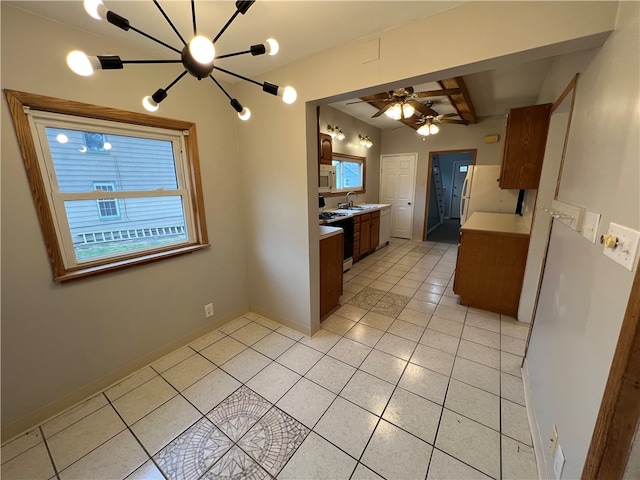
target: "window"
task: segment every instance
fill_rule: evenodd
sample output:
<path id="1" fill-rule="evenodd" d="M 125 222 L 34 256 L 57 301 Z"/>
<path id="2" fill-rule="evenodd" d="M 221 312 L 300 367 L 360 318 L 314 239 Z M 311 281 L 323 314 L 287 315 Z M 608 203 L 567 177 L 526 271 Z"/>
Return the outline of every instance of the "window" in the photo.
<path id="1" fill-rule="evenodd" d="M 117 199 L 113 198 L 105 199 L 103 198 L 96 201 L 97 202 L 98 212 L 100 219 L 120 219 L 120 214 Z M 115 191 L 115 186 L 114 182 L 110 182 L 104 183 L 94 182 L 94 190 L 109 192 Z"/>
<path id="2" fill-rule="evenodd" d="M 365 157 L 352 156 L 333 152 L 332 166 L 336 167 L 336 191 L 347 191 L 351 190 L 356 191 L 364 191 L 365 167 Z"/>
<path id="3" fill-rule="evenodd" d="M 55 280 L 64 281 L 194 251 L 208 246 L 200 180 L 194 124 L 56 99 L 7 90 L 6 94 L 10 105 L 51 263 Z"/>

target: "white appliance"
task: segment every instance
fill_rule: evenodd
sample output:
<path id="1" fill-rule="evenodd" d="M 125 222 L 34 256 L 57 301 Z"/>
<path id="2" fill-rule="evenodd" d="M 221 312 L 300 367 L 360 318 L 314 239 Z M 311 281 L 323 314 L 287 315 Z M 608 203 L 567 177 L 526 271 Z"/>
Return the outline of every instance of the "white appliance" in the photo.
<path id="1" fill-rule="evenodd" d="M 462 187 L 460 206 L 460 216 L 461 226 L 465 223 L 466 219 L 470 217 L 473 212 L 510 213 L 515 213 L 519 194 L 519 190 L 501 189 L 498 182 L 501 172 L 501 165 L 484 165 L 476 166 L 470 165 Z"/>
<path id="2" fill-rule="evenodd" d="M 380 210 L 380 220 L 379 241 L 378 249 L 388 244 L 390 240 L 391 220 L 391 205 L 384 207 Z"/>
<path id="3" fill-rule="evenodd" d="M 319 193 L 326 193 L 330 192 L 335 189 L 336 169 L 334 166 L 321 164 L 320 166 L 319 179 Z"/>

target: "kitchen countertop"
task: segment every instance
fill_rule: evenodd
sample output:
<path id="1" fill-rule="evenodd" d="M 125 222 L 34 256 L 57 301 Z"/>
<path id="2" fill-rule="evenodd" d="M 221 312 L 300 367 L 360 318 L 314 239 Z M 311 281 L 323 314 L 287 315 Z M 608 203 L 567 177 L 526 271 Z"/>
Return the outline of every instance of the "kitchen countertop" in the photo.
<path id="1" fill-rule="evenodd" d="M 479 212 L 474 212 L 461 228 L 461 231 L 473 231 L 492 232 L 522 236 L 527 236 L 530 234 L 531 224 L 520 215 L 514 214 Z"/>
<path id="2" fill-rule="evenodd" d="M 335 221 L 335 220 L 347 218 L 366 213 L 368 213 L 384 209 L 392 206 L 389 204 L 358 204 L 353 207 L 361 207 L 354 209 L 328 209 L 324 211 L 329 212 L 334 212 L 341 213 L 345 215 L 331 220 Z"/>
<path id="3" fill-rule="evenodd" d="M 339 227 L 332 227 L 324 225 L 319 225 L 319 230 L 320 240 L 331 237 L 332 236 L 337 235 L 342 232 L 343 232 L 343 229 Z"/>

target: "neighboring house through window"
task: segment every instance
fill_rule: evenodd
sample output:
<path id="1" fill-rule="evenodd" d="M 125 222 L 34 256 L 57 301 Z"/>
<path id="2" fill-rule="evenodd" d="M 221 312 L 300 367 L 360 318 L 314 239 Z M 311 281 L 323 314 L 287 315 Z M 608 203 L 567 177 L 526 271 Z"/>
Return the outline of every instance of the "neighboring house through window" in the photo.
<path id="1" fill-rule="evenodd" d="M 7 90 L 7 94 L 44 235 L 55 279 L 63 281 L 194 251 L 208 246 L 195 136 L 195 125 L 189 122 L 167 119 Z"/>
<path id="2" fill-rule="evenodd" d="M 349 155 L 333 153 L 332 165 L 336 168 L 336 190 L 352 191 L 364 191 L 365 166 L 365 157 L 360 157 Z"/>

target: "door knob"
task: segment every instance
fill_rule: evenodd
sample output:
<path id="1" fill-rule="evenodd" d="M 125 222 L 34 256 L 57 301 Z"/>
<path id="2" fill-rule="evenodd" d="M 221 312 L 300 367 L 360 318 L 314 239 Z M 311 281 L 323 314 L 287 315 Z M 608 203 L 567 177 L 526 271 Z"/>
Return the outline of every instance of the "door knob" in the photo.
<path id="1" fill-rule="evenodd" d="M 411 205 L 411 202 L 408 202 L 408 205 Z"/>

